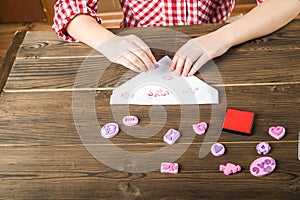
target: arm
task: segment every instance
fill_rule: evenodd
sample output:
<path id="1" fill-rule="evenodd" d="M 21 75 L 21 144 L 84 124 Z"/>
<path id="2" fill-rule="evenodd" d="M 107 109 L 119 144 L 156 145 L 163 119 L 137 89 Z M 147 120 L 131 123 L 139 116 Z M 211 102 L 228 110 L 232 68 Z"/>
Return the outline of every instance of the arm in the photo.
<path id="1" fill-rule="evenodd" d="M 96 21 L 95 19 L 88 15 L 85 15 L 81 14 L 83 15 L 78 15 L 72 20 L 68 24 L 66 29 L 69 35 L 90 46 L 95 49 L 102 43 L 107 40 L 113 37 L 114 35 L 113 33 L 109 31 Z"/>
<path id="2" fill-rule="evenodd" d="M 245 42 L 249 40 L 269 34 L 277 30 L 285 25 L 293 19 L 299 14 L 300 10 L 300 0 L 285 0 L 287 1 L 279 0 L 268 0 L 263 3 L 257 6 L 244 16 L 238 20 L 219 29 L 221 35 L 228 35 L 231 40 L 230 46 L 232 46 Z"/>
<path id="3" fill-rule="evenodd" d="M 95 19 L 88 15 L 77 15 L 74 19 L 70 21 L 67 27 L 67 31 L 69 35 L 90 46 L 101 53 L 105 56 L 111 61 L 125 66 L 128 68 L 137 72 L 145 72 L 154 70 L 154 66 L 156 61 L 149 48 L 142 40 L 134 35 L 130 35 L 122 37 L 115 35 L 99 24 L 97 22 Z"/>
<path id="4" fill-rule="evenodd" d="M 228 24 L 213 32 L 206 35 L 195 38 L 185 45 L 176 53 L 169 70 L 176 70 L 178 74 L 181 74 L 185 76 L 191 76 L 203 65 L 209 60 L 225 53 L 231 47 L 249 40 L 269 34 L 277 30 L 289 22 L 299 14 L 300 8 L 300 0 L 268 0 L 257 6 L 241 18 L 232 23 Z M 199 52 L 197 56 L 190 57 L 182 55 L 181 51 L 185 53 L 187 49 L 192 49 L 191 55 L 195 52 Z M 193 67 L 191 63 L 195 63 Z"/>
<path id="5" fill-rule="evenodd" d="M 80 41 L 90 46 L 104 55 L 111 61 L 121 64 L 135 71 L 140 72 L 144 71 L 145 72 L 150 71 L 154 69 L 154 64 L 156 61 L 149 48 L 144 42 L 134 35 L 130 35 L 122 37 L 115 35 L 102 26 L 101 25 L 101 20 L 97 13 L 97 0 L 60 0 L 54 5 L 55 13 L 53 29 L 57 32 L 58 35 L 69 41 Z"/>

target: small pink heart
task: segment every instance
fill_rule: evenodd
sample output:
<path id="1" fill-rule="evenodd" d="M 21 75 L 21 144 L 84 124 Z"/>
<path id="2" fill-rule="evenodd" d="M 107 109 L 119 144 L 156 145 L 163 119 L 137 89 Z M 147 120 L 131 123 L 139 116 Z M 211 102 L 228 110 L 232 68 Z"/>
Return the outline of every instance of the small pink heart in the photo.
<path id="1" fill-rule="evenodd" d="M 274 138 L 278 140 L 279 140 L 284 137 L 285 133 L 285 128 L 281 126 L 279 126 L 273 127 L 275 126 L 269 128 L 269 134 Z"/>
<path id="2" fill-rule="evenodd" d="M 197 124 L 193 124 L 193 128 L 196 134 L 201 135 L 203 135 L 206 131 L 207 127 L 207 123 L 203 122 Z"/>

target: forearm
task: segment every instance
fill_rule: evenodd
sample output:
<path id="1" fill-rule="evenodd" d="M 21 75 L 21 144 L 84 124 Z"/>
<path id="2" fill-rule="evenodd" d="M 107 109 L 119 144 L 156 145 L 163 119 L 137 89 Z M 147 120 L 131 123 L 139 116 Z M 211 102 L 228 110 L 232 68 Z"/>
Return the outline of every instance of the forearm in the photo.
<path id="1" fill-rule="evenodd" d="M 299 14 L 300 8 L 300 0 L 289 0 L 285 1 L 281 0 L 267 0 L 267 1 L 256 7 L 248 13 L 238 20 L 221 28 L 217 30 L 221 35 L 226 37 L 230 42 L 230 46 L 232 46 L 245 42 L 249 40 L 269 34 L 277 30 L 285 25 L 293 19 Z"/>
<path id="2" fill-rule="evenodd" d="M 92 17 L 88 15 L 78 15 L 68 24 L 67 29 L 68 34 L 73 37 L 90 46 L 95 49 L 98 46 L 105 41 L 114 36 L 114 34 L 102 26 Z"/>

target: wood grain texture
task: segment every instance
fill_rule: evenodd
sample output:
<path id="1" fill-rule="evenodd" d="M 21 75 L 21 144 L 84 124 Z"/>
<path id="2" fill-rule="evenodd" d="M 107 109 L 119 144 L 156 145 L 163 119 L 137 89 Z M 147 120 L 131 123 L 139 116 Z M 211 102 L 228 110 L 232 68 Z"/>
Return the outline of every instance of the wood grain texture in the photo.
<path id="1" fill-rule="evenodd" d="M 6 82 L 12 66 L 16 56 L 18 49 L 24 38 L 25 34 L 24 32 L 18 32 L 20 33 L 16 33 L 15 37 L 6 55 L 8 55 L 4 58 L 3 63 L 0 67 L 0 95 Z"/>
<path id="2" fill-rule="evenodd" d="M 53 24 L 54 10 L 54 5 L 56 2 L 56 0 L 40 0 L 43 8 L 43 11 L 46 17 L 47 21 L 49 24 Z"/>
<path id="3" fill-rule="evenodd" d="M 19 0 L 16 0 L 12 1 L 0 1 L 0 22 L 39 22 L 46 21 L 46 20 L 40 0 L 25 0 L 27 1 Z"/>
<path id="4" fill-rule="evenodd" d="M 297 199 L 299 194 L 299 165 L 293 162 L 296 144 L 282 143 L 278 144 L 272 144 L 273 150 L 270 156 L 275 157 L 278 164 L 276 171 L 271 175 L 257 179 L 249 173 L 250 162 L 258 157 L 255 151 L 255 144 L 226 144 L 228 152 L 225 156 L 218 158 L 209 155 L 203 159 L 197 158 L 198 145 L 193 145 L 176 161 L 180 163 L 180 171 L 179 175 L 161 174 L 158 170 L 147 173 L 133 173 L 119 172 L 104 165 L 95 159 L 80 145 L 66 146 L 1 147 L 1 155 L 6 157 L 1 163 L 1 198 L 8 199 L 40 199 L 44 198 L 65 199 L 97 199 L 101 198 L 128 199 L 140 198 L 145 199 L 190 199 L 211 198 L 218 199 L 229 198 L 238 199 L 242 196 L 246 199 L 260 198 L 283 199 L 287 197 L 291 199 Z M 228 177 L 218 170 L 218 166 L 227 162 L 239 163 L 243 168 L 242 172 Z M 132 149 L 145 148 L 141 146 L 131 146 Z M 249 190 L 253 192 L 244 192 Z"/>
<path id="5" fill-rule="evenodd" d="M 80 140 L 75 127 L 73 116 L 74 112 L 83 106 L 71 103 L 75 93 L 69 92 L 45 92 L 23 93 L 4 93 L 1 98 L 1 118 L 0 131 L 2 140 L 0 144 L 35 144 L 39 145 L 58 144 L 79 144 Z M 253 130 L 253 135 L 250 137 L 223 132 L 219 140 L 223 142 L 238 141 L 246 142 L 250 141 L 273 140 L 267 133 L 268 127 L 283 123 L 289 133 L 285 138 L 287 140 L 297 140 L 299 112 L 294 111 L 299 108 L 300 98 L 300 88 L 298 83 L 294 85 L 268 86 L 226 87 L 226 106 L 255 112 L 256 114 Z M 137 143 L 155 143 L 164 144 L 161 139 L 166 131 L 170 128 L 181 128 L 184 133 L 193 135 L 192 124 L 201 121 L 205 121 L 212 124 L 215 123 L 222 124 L 223 116 L 216 115 L 212 116 L 212 107 L 209 105 L 191 106 L 168 106 L 152 108 L 148 106 L 125 106 L 119 105 L 109 106 L 109 99 L 112 91 L 97 91 L 94 96 L 96 101 L 95 108 L 98 117 L 93 119 L 93 115 L 87 113 L 87 116 L 80 126 L 91 127 L 96 123 L 100 126 L 110 122 L 115 121 L 122 125 L 122 117 L 126 115 L 127 110 L 132 114 L 138 116 L 141 121 L 141 126 L 146 128 L 141 130 L 144 135 L 149 129 L 150 124 L 153 131 L 157 131 L 156 135 L 145 141 L 139 138 L 135 138 L 125 133 L 131 130 L 136 132 L 137 129 L 131 129 L 121 126 L 124 131 L 117 137 L 113 139 L 113 142 L 120 143 L 136 142 Z M 94 92 L 82 91 L 79 93 L 85 98 L 89 97 Z M 191 113 L 195 113 L 197 108 L 201 115 L 195 119 Z M 195 142 L 199 143 L 203 142 L 204 137 L 196 137 Z M 81 100 L 88 107 L 94 106 L 87 104 L 88 99 Z M 156 119 L 150 116 L 158 116 Z M 211 135 L 212 139 L 216 135 Z M 225 98 L 221 95 L 221 99 Z"/>
<path id="6" fill-rule="evenodd" d="M 49 24 L 43 23 L 6 23 L 4 24 L 0 24 L 0 65 L 4 64 L 3 63 L 3 61 L 9 48 L 12 43 L 15 33 L 18 32 L 33 30 L 51 30 L 51 26 Z"/>
<path id="7" fill-rule="evenodd" d="M 210 70 L 212 62 L 202 69 L 199 77 L 212 84 L 220 91 L 224 87 L 227 94 L 221 92 L 220 99 L 224 106 L 256 112 L 252 136 L 244 136 L 223 131 L 219 138 L 217 133 L 210 132 L 203 136 L 195 136 L 190 124 L 201 121 L 207 121 L 210 129 L 222 123 L 224 114 L 210 105 L 170 106 L 139 106 L 109 105 L 109 99 L 113 88 L 136 74 L 116 65 L 111 65 L 100 55 L 94 54 L 88 55 L 91 49 L 84 45 L 77 43 L 70 44 L 59 39 L 51 32 L 28 32 L 14 63 L 7 83 L 0 98 L 0 199 L 7 199 L 232 199 L 299 199 L 300 191 L 300 168 L 297 152 L 299 125 L 300 86 L 299 73 L 299 21 L 295 20 L 286 27 L 268 36 L 234 47 L 225 55 L 215 60 L 223 79 L 223 85 Z M 182 136 L 176 145 L 172 146 L 172 152 L 182 152 L 176 160 L 180 165 L 180 171 L 178 175 L 160 174 L 159 169 L 161 161 L 173 161 L 168 153 L 164 152 L 146 161 L 143 156 L 158 151 L 167 145 L 161 139 L 169 127 L 181 130 Z M 275 158 L 278 164 L 274 173 L 258 179 L 250 174 L 249 169 L 251 162 L 261 156 L 256 153 L 255 147 L 261 140 L 270 142 L 272 149 L 269 155 Z M 99 127 L 109 122 L 118 122 L 121 130 L 117 137 L 107 140 L 100 138 Z M 209 148 L 214 141 L 222 142 L 226 148 L 226 154 L 221 157 L 214 157 L 209 153 L 200 160 L 199 155 L 201 148 Z M 213 26 L 204 26 L 199 32 L 199 26 L 183 27 L 175 27 L 174 30 L 181 31 L 191 36 L 204 34 L 217 28 Z M 242 172 L 231 176 L 226 176 L 218 170 L 219 165 L 231 162 L 242 166 Z M 282 124 L 286 128 L 287 134 L 282 140 L 277 141 L 267 134 L 268 127 Z M 122 117 L 128 112 L 140 118 L 140 127 L 126 127 L 121 124 Z M 84 68 L 85 75 L 74 90 L 74 79 L 82 61 L 87 58 L 92 58 Z M 95 67 L 110 65 L 101 77 L 94 80 Z M 133 173 L 127 172 L 138 169 L 145 169 L 147 163 L 157 166 L 153 171 Z M 152 50 L 157 58 L 173 52 L 156 49 Z M 144 35 L 151 43 L 163 44 L 156 38 L 151 38 L 151 30 Z M 164 37 L 162 42 L 167 45 L 172 43 Z M 147 138 L 140 137 L 148 134 L 152 136 Z M 183 42 L 180 37 L 176 42 Z M 150 29 L 136 29 L 145 31 Z M 96 154 L 91 154 L 92 149 Z"/>
<path id="8" fill-rule="evenodd" d="M 28 32 L 24 42 L 21 47 L 6 86 L 5 90 L 44 89 L 73 89 L 77 71 L 81 67 L 86 69 L 86 80 L 83 79 L 81 87 L 88 87 L 95 88 L 97 84 L 92 82 L 94 81 L 88 77 L 97 69 L 101 66 L 105 70 L 97 87 L 109 88 L 118 86 L 120 81 L 120 77 L 126 80 L 136 75 L 135 73 L 128 73 L 128 69 L 118 65 L 111 65 L 109 61 L 100 54 L 85 45 L 78 43 L 67 43 L 58 38 L 51 32 Z M 263 83 L 271 83 L 300 82 L 300 71 L 295 69 L 299 66 L 300 48 L 299 31 L 297 31 L 299 20 L 295 20 L 286 27 L 268 36 L 256 39 L 230 49 L 227 53 L 204 66 L 199 72 L 198 77 L 203 78 L 210 84 L 217 84 L 221 82 L 219 76 L 215 73 L 211 73 L 212 65 L 215 63 L 222 76 L 224 84 Z M 161 49 L 153 49 L 154 54 L 158 60 L 166 54 L 172 57 L 177 48 L 188 39 L 184 37 L 175 38 L 177 47 L 172 39 L 162 37 L 160 33 L 152 30 L 147 32 L 148 28 L 143 31 L 140 35 L 150 47 L 156 47 L 160 46 Z M 172 28 L 173 30 L 183 32 L 188 35 L 192 35 L 200 29 L 199 26 L 191 26 L 191 28 L 179 27 Z M 216 28 L 211 25 L 205 27 L 198 35 L 204 34 Z M 140 29 L 134 29 L 137 35 Z M 286 75 L 282 76 L 283 68 Z M 247 76 L 241 75 L 242 74 L 247 74 Z M 46 39 L 41 40 L 41 37 Z"/>

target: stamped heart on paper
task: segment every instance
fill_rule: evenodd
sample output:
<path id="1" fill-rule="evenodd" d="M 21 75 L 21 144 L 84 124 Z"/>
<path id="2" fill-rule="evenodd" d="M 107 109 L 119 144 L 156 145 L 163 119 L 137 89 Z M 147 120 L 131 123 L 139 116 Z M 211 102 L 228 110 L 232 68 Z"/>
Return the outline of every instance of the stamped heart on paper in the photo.
<path id="1" fill-rule="evenodd" d="M 269 134 L 274 138 L 278 140 L 279 140 L 284 137 L 285 133 L 285 128 L 282 126 L 272 126 L 274 127 L 270 127 L 269 130 Z"/>

